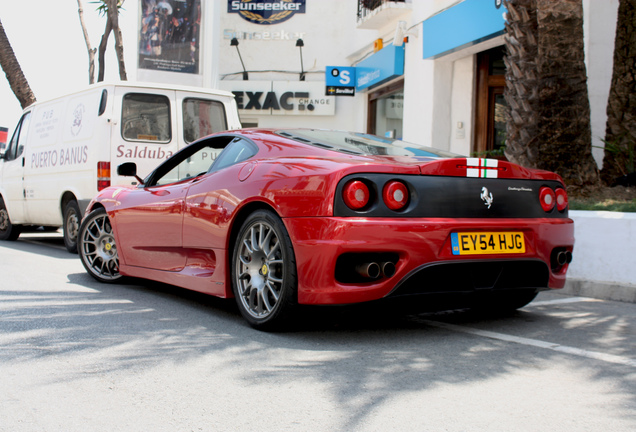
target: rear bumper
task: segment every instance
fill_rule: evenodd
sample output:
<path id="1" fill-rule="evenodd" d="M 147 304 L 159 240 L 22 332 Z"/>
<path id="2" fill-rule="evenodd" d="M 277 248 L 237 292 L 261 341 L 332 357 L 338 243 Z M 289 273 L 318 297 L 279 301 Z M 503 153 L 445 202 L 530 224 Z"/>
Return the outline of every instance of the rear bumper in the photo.
<path id="1" fill-rule="evenodd" d="M 572 250 L 574 243 L 574 227 L 572 219 L 428 219 L 348 218 L 328 217 L 324 218 L 289 218 L 283 219 L 293 243 L 298 273 L 298 301 L 302 304 L 344 304 L 370 301 L 401 294 L 462 293 L 482 290 L 527 288 L 546 289 L 563 288 L 568 264 L 551 269 L 551 254 L 556 249 Z M 521 231 L 525 236 L 526 252 L 519 254 L 501 254 L 482 256 L 457 256 L 452 254 L 450 233 L 462 231 L 487 231 L 492 232 Z M 335 276 L 338 259 L 344 254 L 351 256 L 392 256 L 397 258 L 394 275 L 362 282 L 344 280 Z"/>

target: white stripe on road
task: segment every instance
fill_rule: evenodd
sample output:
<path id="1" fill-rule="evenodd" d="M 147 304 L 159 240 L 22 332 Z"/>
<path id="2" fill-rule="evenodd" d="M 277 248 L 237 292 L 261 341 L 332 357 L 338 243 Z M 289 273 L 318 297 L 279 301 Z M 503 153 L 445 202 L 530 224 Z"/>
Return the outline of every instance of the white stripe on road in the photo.
<path id="1" fill-rule="evenodd" d="M 541 301 L 534 301 L 524 307 L 540 306 L 549 305 L 562 304 L 582 302 L 599 302 L 604 301 L 598 299 L 583 297 L 569 297 L 567 298 L 560 299 Z"/>
<path id="2" fill-rule="evenodd" d="M 585 350 L 573 347 L 533 339 L 514 336 L 462 326 L 435 321 L 425 320 L 424 322 L 432 326 L 458 332 L 470 334 L 493 339 L 546 349 L 562 353 L 584 357 L 611 363 L 636 367 L 636 359 L 593 351 Z"/>

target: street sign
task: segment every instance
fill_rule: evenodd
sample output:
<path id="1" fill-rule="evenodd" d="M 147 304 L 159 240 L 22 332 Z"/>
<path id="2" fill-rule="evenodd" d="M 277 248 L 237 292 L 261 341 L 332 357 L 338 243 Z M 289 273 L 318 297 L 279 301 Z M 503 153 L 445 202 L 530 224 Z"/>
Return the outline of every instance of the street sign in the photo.
<path id="1" fill-rule="evenodd" d="M 326 89 L 326 95 L 331 96 L 355 96 L 356 67 L 327 66 L 325 75 Z"/>

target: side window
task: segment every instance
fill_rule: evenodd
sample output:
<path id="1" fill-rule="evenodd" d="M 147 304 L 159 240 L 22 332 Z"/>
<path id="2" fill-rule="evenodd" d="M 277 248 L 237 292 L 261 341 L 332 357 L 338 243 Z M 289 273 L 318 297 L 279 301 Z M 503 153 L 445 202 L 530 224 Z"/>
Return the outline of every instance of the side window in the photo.
<path id="1" fill-rule="evenodd" d="M 235 138 L 223 151 L 218 157 L 211 168 L 211 171 L 216 171 L 246 160 L 255 155 L 258 149 L 254 144 L 242 138 Z"/>
<path id="2" fill-rule="evenodd" d="M 173 183 L 189 179 L 209 172 L 212 165 L 217 157 L 224 149 L 233 138 L 229 136 L 221 136 L 212 138 L 186 147 L 161 165 L 157 169 L 151 176 L 146 183 L 147 187 L 167 185 Z"/>
<path id="3" fill-rule="evenodd" d="M 185 142 L 190 143 L 200 138 L 216 132 L 227 130 L 227 124 L 224 105 L 218 101 L 189 98 L 184 100 L 183 105 L 183 114 L 184 138 Z"/>
<path id="4" fill-rule="evenodd" d="M 5 160 L 9 161 L 14 160 L 18 158 L 22 155 L 24 149 L 24 145 L 26 141 L 30 122 L 31 112 L 28 112 L 23 116 L 16 129 L 5 153 Z"/>
<path id="5" fill-rule="evenodd" d="M 124 95 L 122 109 L 122 135 L 125 140 L 132 141 L 150 141 L 163 143 L 167 143 L 171 141 L 171 131 L 170 102 L 167 96 L 138 93 L 132 93 Z"/>

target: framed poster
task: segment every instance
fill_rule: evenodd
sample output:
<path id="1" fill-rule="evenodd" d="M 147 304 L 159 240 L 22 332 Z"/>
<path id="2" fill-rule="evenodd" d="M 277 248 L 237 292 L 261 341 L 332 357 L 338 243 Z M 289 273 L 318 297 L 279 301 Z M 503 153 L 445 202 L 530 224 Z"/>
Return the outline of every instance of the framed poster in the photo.
<path id="1" fill-rule="evenodd" d="M 141 4 L 138 52 L 138 68 L 172 72 L 199 74 L 200 60 L 200 39 L 202 19 L 201 8 L 201 0 L 140 0 Z"/>

